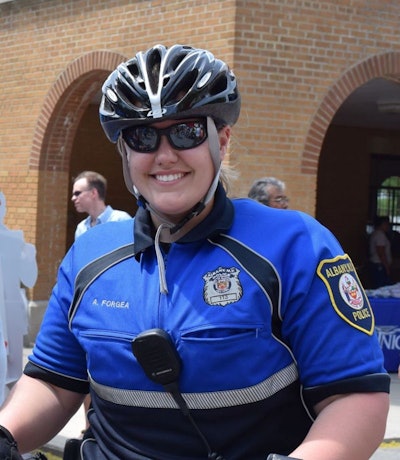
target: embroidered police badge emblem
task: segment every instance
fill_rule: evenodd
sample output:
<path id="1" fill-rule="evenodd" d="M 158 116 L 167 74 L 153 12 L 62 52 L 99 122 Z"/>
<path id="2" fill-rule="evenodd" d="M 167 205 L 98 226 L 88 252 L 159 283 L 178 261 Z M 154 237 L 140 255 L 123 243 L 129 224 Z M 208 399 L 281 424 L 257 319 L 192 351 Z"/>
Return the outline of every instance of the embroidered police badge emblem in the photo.
<path id="1" fill-rule="evenodd" d="M 328 291 L 333 307 L 340 317 L 352 326 L 372 336 L 374 328 L 374 318 L 372 310 L 367 297 L 359 281 L 357 273 L 351 260 L 348 255 L 323 260 L 318 264 L 317 273 L 324 283 Z"/>
<path id="2" fill-rule="evenodd" d="M 205 274 L 203 278 L 205 282 L 203 290 L 203 296 L 206 303 L 213 306 L 217 305 L 222 306 L 236 302 L 242 297 L 242 287 L 238 277 L 240 270 L 234 267 L 228 268 L 219 267 L 217 270 Z"/>

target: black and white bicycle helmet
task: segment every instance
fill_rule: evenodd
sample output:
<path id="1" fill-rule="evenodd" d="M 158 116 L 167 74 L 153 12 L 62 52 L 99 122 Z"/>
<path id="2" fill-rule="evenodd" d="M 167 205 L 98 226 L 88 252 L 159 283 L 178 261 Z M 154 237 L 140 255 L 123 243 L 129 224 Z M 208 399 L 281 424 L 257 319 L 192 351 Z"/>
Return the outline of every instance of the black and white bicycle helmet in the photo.
<path id="1" fill-rule="evenodd" d="M 157 45 L 144 52 L 140 52 L 133 58 L 119 65 L 105 82 L 102 89 L 103 95 L 100 108 L 100 121 L 107 136 L 113 143 L 117 142 L 122 129 L 133 125 L 151 123 L 160 119 L 187 118 L 193 116 L 211 117 L 217 125 L 235 125 L 240 111 L 240 97 L 235 76 L 226 63 L 215 58 L 209 51 L 182 45 L 175 45 L 169 48 L 162 45 Z"/>

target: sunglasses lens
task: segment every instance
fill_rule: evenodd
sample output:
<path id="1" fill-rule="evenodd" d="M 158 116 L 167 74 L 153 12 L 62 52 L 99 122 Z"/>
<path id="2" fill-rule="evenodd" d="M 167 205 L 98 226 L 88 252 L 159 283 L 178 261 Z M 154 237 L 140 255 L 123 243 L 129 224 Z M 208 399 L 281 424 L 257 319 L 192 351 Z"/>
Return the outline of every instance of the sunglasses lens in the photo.
<path id="1" fill-rule="evenodd" d="M 175 124 L 163 129 L 146 126 L 136 126 L 125 129 L 122 134 L 123 138 L 129 147 L 138 152 L 143 153 L 149 153 L 154 152 L 158 149 L 161 135 L 166 135 L 172 147 L 179 150 L 190 149 L 196 147 L 205 141 L 207 137 L 206 125 L 204 121 L 198 120 Z"/>
<path id="2" fill-rule="evenodd" d="M 156 150 L 158 145 L 158 134 L 156 129 L 149 126 L 137 126 L 126 129 L 123 133 L 123 137 L 128 146 L 137 152 L 148 153 L 152 152 Z"/>
<path id="3" fill-rule="evenodd" d="M 192 122 L 183 123 L 171 126 L 169 137 L 170 141 L 175 148 L 180 149 L 188 149 L 193 148 L 199 145 L 204 142 L 207 137 L 207 133 L 204 122 L 198 121 L 194 121 Z"/>

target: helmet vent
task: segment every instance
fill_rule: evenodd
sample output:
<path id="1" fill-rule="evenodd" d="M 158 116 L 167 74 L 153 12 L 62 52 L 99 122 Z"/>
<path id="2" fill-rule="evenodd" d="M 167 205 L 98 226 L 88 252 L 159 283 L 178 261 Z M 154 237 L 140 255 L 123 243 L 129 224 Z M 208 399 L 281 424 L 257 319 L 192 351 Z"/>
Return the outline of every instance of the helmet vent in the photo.
<path id="1" fill-rule="evenodd" d="M 157 93 L 159 80 L 161 61 L 161 58 L 159 50 L 157 48 L 153 48 L 152 52 L 149 55 L 147 59 L 147 73 L 151 89 L 153 94 Z"/>
<path id="2" fill-rule="evenodd" d="M 210 86 L 209 91 L 210 95 L 217 95 L 222 93 L 226 90 L 228 85 L 227 83 L 227 79 L 225 75 L 220 75 Z"/>
<path id="3" fill-rule="evenodd" d="M 142 108 L 143 106 L 143 102 L 133 93 L 125 86 L 120 85 L 119 90 L 119 96 L 121 100 L 125 100 L 128 104 L 134 107 Z M 120 105 L 119 109 L 122 113 L 126 107 L 125 108 L 122 104 L 118 104 Z M 144 86 L 142 81 L 139 85 Z M 125 116 L 129 116 L 126 113 Z"/>
<path id="4" fill-rule="evenodd" d="M 170 80 L 170 76 L 169 75 L 165 75 L 167 76 L 164 76 L 163 81 L 163 87 L 167 86 Z"/>
<path id="5" fill-rule="evenodd" d="M 127 70 L 129 71 L 133 78 L 138 78 L 138 77 L 140 74 L 138 66 L 136 62 L 132 62 L 132 63 L 127 65 Z"/>
<path id="6" fill-rule="evenodd" d="M 145 86 L 142 76 L 141 76 L 137 62 L 133 62 L 126 66 L 131 78 L 144 90 L 146 89 Z M 129 99 L 129 95 L 126 95 L 128 99 Z"/>
<path id="7" fill-rule="evenodd" d="M 184 59 L 186 58 L 187 54 L 187 52 L 186 52 L 175 55 L 173 58 L 171 58 L 169 65 L 172 70 L 176 70 Z"/>
<path id="8" fill-rule="evenodd" d="M 193 69 L 190 73 L 189 71 L 186 76 L 182 80 L 179 85 L 176 86 L 173 91 L 169 94 L 168 98 L 170 102 L 174 101 L 178 103 L 184 100 L 186 96 L 191 94 L 192 92 L 193 85 L 195 85 L 198 75 L 197 69 Z M 192 100 L 193 96 L 193 93 L 190 99 Z M 191 101 L 188 101 L 189 105 L 191 104 Z"/>

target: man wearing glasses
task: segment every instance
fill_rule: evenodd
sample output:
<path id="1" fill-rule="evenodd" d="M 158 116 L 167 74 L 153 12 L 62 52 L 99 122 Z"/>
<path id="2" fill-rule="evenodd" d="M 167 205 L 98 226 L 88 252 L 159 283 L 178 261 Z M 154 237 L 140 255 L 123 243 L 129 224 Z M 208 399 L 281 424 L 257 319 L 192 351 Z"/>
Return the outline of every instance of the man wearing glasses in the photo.
<path id="1" fill-rule="evenodd" d="M 286 190 L 286 186 L 284 182 L 273 177 L 265 177 L 256 180 L 251 187 L 249 192 L 248 197 L 253 199 L 267 206 L 279 209 L 288 209 L 289 198 L 285 194 Z"/>
<path id="2" fill-rule="evenodd" d="M 76 210 L 80 213 L 87 213 L 88 217 L 80 222 L 77 226 L 75 233 L 75 239 L 94 226 L 103 223 L 110 221 L 120 221 L 132 218 L 127 212 L 120 210 L 113 209 L 110 205 L 105 204 L 107 185 L 107 181 L 105 177 L 98 173 L 93 171 L 84 171 L 77 176 L 74 180 L 71 200 L 73 201 Z"/>

